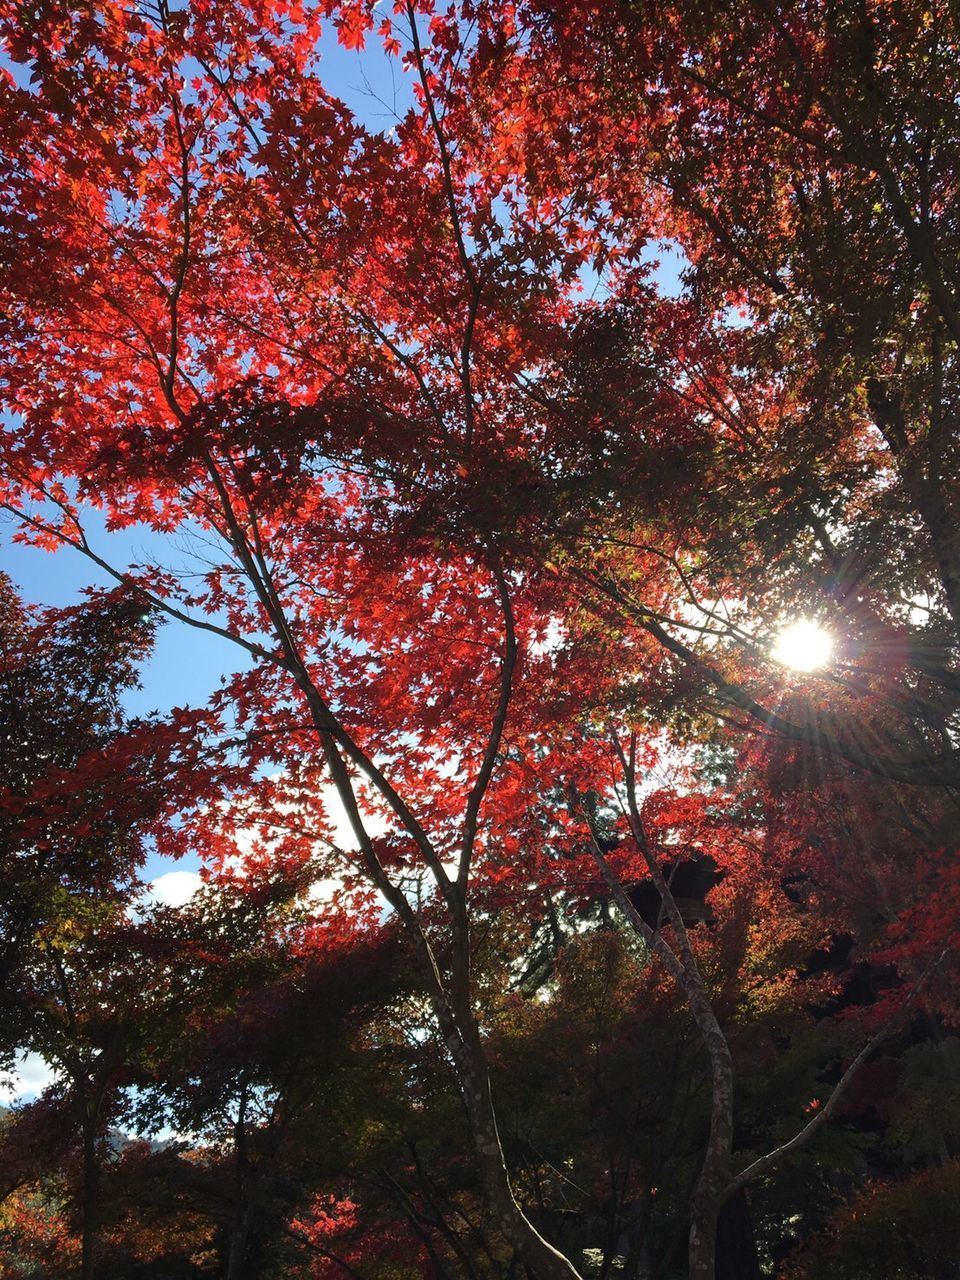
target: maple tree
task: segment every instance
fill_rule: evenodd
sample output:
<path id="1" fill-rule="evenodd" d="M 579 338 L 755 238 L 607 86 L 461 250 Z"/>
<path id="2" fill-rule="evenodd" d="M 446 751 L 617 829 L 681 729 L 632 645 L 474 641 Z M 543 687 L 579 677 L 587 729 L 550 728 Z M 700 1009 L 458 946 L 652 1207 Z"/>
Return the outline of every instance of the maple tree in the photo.
<path id="1" fill-rule="evenodd" d="M 532 995 L 598 901 L 635 932 L 658 1003 L 681 996 L 696 1033 L 688 1070 L 708 1101 L 670 1194 L 688 1220 L 690 1277 L 724 1275 L 723 1210 L 826 1131 L 877 1049 L 921 1011 L 939 1042 L 954 1023 L 958 641 L 956 470 L 956 19 L 946 7 L 873 0 L 862 5 L 525 3 L 399 4 L 387 15 L 364 3 L 95 4 L 0 8 L 7 59 L 0 125 L 4 219 L 3 504 L 37 546 L 76 548 L 117 581 L 121 607 L 217 634 L 250 662 L 200 712 L 142 728 L 142 751 L 169 761 L 156 837 L 169 852 L 195 847 L 255 915 L 325 883 L 312 912 L 294 911 L 304 946 L 352 945 L 387 912 L 406 937 L 429 1016 L 464 1103 L 479 1190 L 512 1267 L 549 1279 L 578 1275 L 577 1250 L 501 1140 L 497 985 L 514 979 L 483 944 L 496 920 Z M 852 1036 L 812 1035 L 832 1061 L 830 1087 L 784 1115 L 744 1127 L 742 1093 L 763 1039 L 762 1002 L 790 1044 L 810 1017 L 819 958 Z M 331 28 L 349 49 L 378 39 L 412 84 L 413 104 L 389 134 L 365 128 L 325 84 L 321 39 Z M 224 1273 L 249 1267 L 246 1105 L 275 1089 L 240 1035 L 229 1103 L 237 1181 Z M 836 637 L 834 662 L 803 679 L 786 674 L 769 652 L 774 629 L 792 616 L 820 616 Z M 58 813 L 49 783 L 37 818 L 7 805 L 31 858 L 49 821 L 76 834 L 111 811 L 92 764 L 80 778 L 81 812 Z M 364 1230 L 348 1188 L 320 1190 L 293 1230 L 329 1264 L 337 1233 Z M 148 525 L 181 550 L 147 565 L 114 564 L 88 531 L 91 509 L 114 531 Z M 653 1266 L 642 1224 L 654 1183 L 614 1200 L 602 1247 L 604 1275 L 631 1212 L 630 1266 Z M 202 1077 L 217 1073 L 188 1035 L 157 1069 L 186 1108 L 191 1060 Z M 672 887 L 688 863 L 710 867 L 716 884 L 695 918 Z M 689 263 L 677 296 L 658 288 L 648 254 L 675 245 Z M 854 963 L 871 970 L 878 989 L 859 1002 L 836 975 Z M 440 1255 L 420 1216 L 410 1212 L 399 1245 L 419 1230 L 427 1271 Z M 80 864 L 96 912 L 114 891 Z M 34 965 L 39 925 L 14 902 Z M 260 1120 L 249 1141 L 270 1148 L 270 1123 Z M 222 1019 L 211 998 L 204 1035 Z"/>

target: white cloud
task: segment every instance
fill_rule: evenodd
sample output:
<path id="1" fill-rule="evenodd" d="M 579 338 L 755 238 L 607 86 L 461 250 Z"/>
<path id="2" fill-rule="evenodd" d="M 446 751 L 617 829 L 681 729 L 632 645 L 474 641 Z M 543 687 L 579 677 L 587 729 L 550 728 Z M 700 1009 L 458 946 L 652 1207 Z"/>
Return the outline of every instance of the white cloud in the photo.
<path id="1" fill-rule="evenodd" d="M 180 870 L 175 870 L 164 874 L 152 881 L 145 896 L 150 902 L 172 907 L 179 907 L 188 903 L 203 883 L 197 872 Z"/>
<path id="2" fill-rule="evenodd" d="M 59 1077 L 59 1073 L 46 1062 L 38 1053 L 21 1053 L 16 1061 L 13 1072 L 0 1078 L 0 1102 L 7 1105 L 21 1098 L 30 1098 L 39 1094 Z"/>

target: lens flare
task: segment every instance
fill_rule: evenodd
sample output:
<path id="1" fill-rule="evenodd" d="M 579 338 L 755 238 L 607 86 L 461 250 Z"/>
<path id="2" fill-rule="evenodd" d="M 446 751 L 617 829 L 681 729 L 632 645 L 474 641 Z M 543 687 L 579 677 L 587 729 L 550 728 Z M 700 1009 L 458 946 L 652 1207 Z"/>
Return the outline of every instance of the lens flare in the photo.
<path id="1" fill-rule="evenodd" d="M 777 661 L 794 670 L 808 672 L 823 668 L 830 660 L 833 650 L 833 639 L 827 631 L 814 622 L 807 620 L 800 620 L 787 626 L 780 631 L 772 650 L 772 655 Z"/>

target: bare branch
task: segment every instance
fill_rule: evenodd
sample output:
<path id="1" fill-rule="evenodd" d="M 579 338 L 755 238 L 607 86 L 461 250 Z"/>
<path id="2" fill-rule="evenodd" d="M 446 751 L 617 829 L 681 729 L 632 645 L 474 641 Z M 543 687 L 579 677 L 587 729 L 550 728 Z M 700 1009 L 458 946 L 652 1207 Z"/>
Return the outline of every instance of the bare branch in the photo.
<path id="1" fill-rule="evenodd" d="M 462 894 L 467 883 L 478 823 L 480 808 L 491 779 L 502 739 L 510 701 L 518 651 L 514 619 L 508 586 L 500 562 L 495 561 L 493 568 L 504 624 L 504 652 L 501 660 L 500 693 L 481 767 L 467 800 L 460 859 L 457 875 L 457 886 Z"/>
<path id="2" fill-rule="evenodd" d="M 949 954 L 949 948 L 943 950 L 921 975 L 904 1002 L 867 1042 L 850 1064 L 834 1087 L 827 1101 L 793 1138 L 751 1163 L 730 1182 L 722 1195 L 725 1200 L 755 1178 L 777 1165 L 786 1157 L 804 1146 L 830 1119 L 836 1110 L 848 1086 L 860 1068 L 914 1003 L 927 980 Z"/>

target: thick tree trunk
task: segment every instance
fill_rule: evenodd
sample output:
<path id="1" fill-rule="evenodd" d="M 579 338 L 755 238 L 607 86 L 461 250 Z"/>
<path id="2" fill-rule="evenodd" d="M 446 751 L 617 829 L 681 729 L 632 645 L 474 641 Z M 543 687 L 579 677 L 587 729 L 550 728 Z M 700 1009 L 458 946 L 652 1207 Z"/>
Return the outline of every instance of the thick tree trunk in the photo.
<path id="1" fill-rule="evenodd" d="M 689 1280 L 716 1280 L 716 1256 L 718 1212 L 715 1203 L 694 1207 L 691 1214 L 691 1222 L 688 1240 L 688 1258 Z"/>

